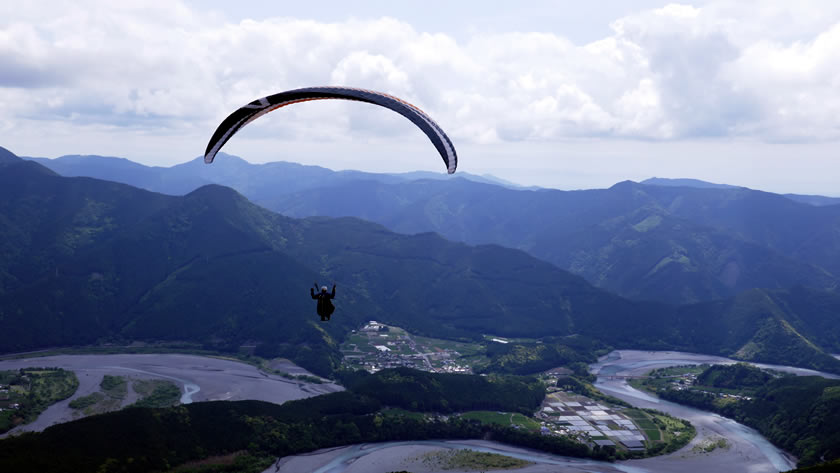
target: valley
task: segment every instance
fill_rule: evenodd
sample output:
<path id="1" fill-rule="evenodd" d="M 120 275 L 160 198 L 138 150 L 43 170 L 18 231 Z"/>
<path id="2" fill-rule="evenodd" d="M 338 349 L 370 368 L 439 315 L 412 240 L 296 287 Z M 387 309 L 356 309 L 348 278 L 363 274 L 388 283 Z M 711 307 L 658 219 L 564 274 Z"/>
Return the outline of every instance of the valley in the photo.
<path id="1" fill-rule="evenodd" d="M 764 462 L 772 468 L 791 463 L 786 456 L 750 430 L 731 421 L 721 422 L 714 415 L 651 398 L 628 387 L 626 377 L 647 373 L 650 369 L 684 364 L 721 363 L 732 364 L 733 360 L 684 353 L 619 351 L 612 353 L 591 367 L 598 376 L 596 385 L 606 392 L 640 407 L 649 407 L 688 419 L 697 427 L 698 436 L 684 449 L 661 457 L 629 461 L 627 465 L 645 472 L 668 472 L 696 466 L 724 468 L 716 471 L 737 471 L 744 463 L 733 462 L 736 456 L 754 467 Z M 309 385 L 262 373 L 252 366 L 228 360 L 187 355 L 65 355 L 0 362 L 0 367 L 13 369 L 42 362 L 71 369 L 79 376 L 82 386 L 67 403 L 94 389 L 108 373 L 178 381 L 185 393 L 182 402 L 222 399 L 264 399 L 276 402 L 341 389 L 332 385 Z M 515 414 L 509 413 L 511 424 L 533 429 L 540 426 L 550 434 L 580 436 L 590 442 L 609 439 L 617 443 L 625 439 L 634 440 L 633 428 L 638 428 L 646 444 L 670 434 L 651 431 L 655 424 L 643 419 L 643 411 L 611 412 L 609 408 L 575 394 L 558 391 L 549 393 L 531 421 L 512 421 Z M 590 464 L 585 461 L 525 453 L 517 448 L 491 442 L 450 442 L 438 444 L 425 442 L 382 445 L 358 450 L 344 448 L 306 456 L 309 465 L 321 462 L 334 464 L 336 458 L 350 459 L 373 455 L 369 460 L 387 464 L 405 463 L 413 455 L 442 449 L 467 448 L 512 455 L 536 463 L 520 471 L 545 471 L 546 465 L 562 465 L 571 472 Z M 30 428 L 38 431 L 51 422 L 71 420 L 60 415 L 71 410 L 59 402 Z M 291 457 L 282 459 L 279 471 L 294 471 L 301 460 Z M 464 418 L 474 417 L 485 422 L 500 422 L 487 413 L 461 414 Z M 709 450 L 702 446 L 725 438 L 727 447 Z M 300 368 L 275 362 L 272 366 L 301 374 Z M 405 337 L 412 336 L 395 326 L 392 331 Z M 604 471 L 621 467 L 621 463 L 614 466 L 603 464 Z M 597 429 L 612 423 L 604 436 Z M 188 394 L 186 390 L 190 384 L 199 390 Z M 351 468 L 328 471 L 363 471 Z M 574 411 L 566 419 L 563 409 Z M 802 375 L 804 370 L 790 368 Z"/>
<path id="2" fill-rule="evenodd" d="M 745 289 L 728 298 L 681 304 L 638 300 L 610 293 L 525 251 L 488 244 L 472 245 L 450 241 L 431 233 L 404 235 L 356 218 L 290 218 L 261 209 L 231 189 L 209 184 L 182 196 L 168 196 L 96 179 L 62 177 L 40 165 L 11 156 L 0 164 L 1 234 L 7 235 L 0 272 L 0 326 L 7 334 L 0 344 L 4 352 L 70 345 L 79 353 L 130 347 L 151 351 L 182 345 L 182 350 L 252 358 L 250 366 L 231 360 L 184 354 L 62 354 L 40 357 L 52 366 L 84 372 L 79 391 L 17 430 L 35 430 L 88 415 L 87 422 L 147 415 L 139 412 L 101 413 L 131 404 L 135 392 L 149 397 L 149 407 L 196 401 L 287 402 L 306 398 L 301 411 L 314 416 L 345 388 L 354 422 L 331 413 L 334 430 L 320 432 L 327 424 L 314 426 L 319 440 L 278 443 L 252 424 L 241 425 L 243 438 L 250 436 L 272 455 L 286 455 L 329 445 L 408 438 L 490 437 L 561 454 L 619 460 L 680 450 L 715 456 L 736 452 L 758 465 L 783 464 L 749 435 L 739 437 L 740 423 L 716 429 L 696 411 L 672 410 L 703 420 L 693 441 L 694 429 L 667 416 L 671 406 L 659 413 L 628 408 L 624 403 L 657 409 L 645 395 L 622 384 L 623 376 L 599 371 L 597 379 L 586 371 L 602 356 L 617 348 L 654 351 L 650 363 L 666 348 L 707 354 L 688 356 L 732 364 L 734 359 L 840 373 L 835 312 L 840 302 L 826 273 L 777 261 L 767 268 L 800 275 L 821 274 L 810 287 L 774 282 L 767 287 Z M 626 218 L 598 206 L 597 199 L 662 205 L 671 197 L 690 207 L 710 202 L 700 191 L 660 190 L 623 183 L 601 193 L 551 194 L 556 199 L 594 199 L 563 219 L 585 219 L 607 231 L 598 218 L 631 226 L 622 235 L 656 243 L 653 233 L 667 227 L 694 234 L 726 221 L 684 223 L 689 215 L 645 211 Z M 337 311 L 330 324 L 318 323 L 302 280 L 338 281 Z M 671 280 L 673 266 L 697 263 L 671 252 L 649 272 Z M 272 412 L 273 407 L 238 403 L 225 422 L 238 423 L 251 411 Z M 731 235 L 716 234 L 707 242 L 749 249 Z M 289 427 L 282 408 L 267 428 L 274 433 Z M 745 191 L 726 189 L 728 200 L 765 198 Z M 190 416 L 218 408 L 201 404 L 186 411 L 166 411 Z M 807 205 L 771 198 L 786 213 Z M 767 249 L 752 248 L 747 253 L 767 262 Z M 362 411 L 393 430 L 380 433 Z M 491 193 L 534 192 L 490 187 L 477 187 Z M 114 378 L 125 380 L 125 393 L 110 386 Z M 712 251 L 688 245 L 683 248 L 691 255 Z M 26 359 L 1 360 L 13 369 Z M 437 188 L 439 183 L 403 183 Z M 526 375 L 544 372 L 539 382 Z M 469 191 L 475 183 L 455 184 Z M 644 265 L 630 257 L 632 267 Z"/>
<path id="3" fill-rule="evenodd" d="M 70 405 L 74 401 L 99 392 L 101 383 L 106 376 L 144 380 L 155 380 L 170 381 L 177 385 L 180 393 L 178 401 L 183 404 L 216 400 L 233 400 L 254 399 L 278 403 L 341 390 L 340 386 L 330 383 L 312 384 L 262 372 L 253 366 L 230 360 L 192 355 L 162 354 L 143 355 L 57 355 L 7 360 L 0 360 L 0 371 L 22 369 L 35 366 L 46 366 L 57 367 L 75 373 L 79 381 L 79 385 L 72 395 L 50 406 L 34 421 L 11 430 L 7 435 L 25 431 L 41 431 L 54 424 L 72 421 L 80 417 L 80 413 Z M 303 374 L 307 372 L 289 362 L 278 361 L 273 364 L 275 368 Z M 124 408 L 129 402 L 130 398 L 117 403 Z"/>

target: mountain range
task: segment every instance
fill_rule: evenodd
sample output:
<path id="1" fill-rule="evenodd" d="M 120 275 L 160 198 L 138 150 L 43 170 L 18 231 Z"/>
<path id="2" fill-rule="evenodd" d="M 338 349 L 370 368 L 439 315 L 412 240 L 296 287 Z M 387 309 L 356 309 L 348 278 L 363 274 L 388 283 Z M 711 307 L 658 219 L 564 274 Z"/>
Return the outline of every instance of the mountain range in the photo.
<path id="1" fill-rule="evenodd" d="M 629 300 L 591 285 L 585 280 L 523 251 L 492 244 L 471 245 L 449 241 L 434 233 L 400 234 L 358 218 L 286 217 L 261 208 L 230 188 L 209 184 L 182 196 L 165 195 L 99 179 L 60 176 L 44 166 L 0 152 L 0 316 L 0 352 L 111 341 L 175 340 L 196 342 L 215 349 L 235 350 L 242 344 L 257 344 L 260 355 L 288 357 L 319 374 L 330 374 L 338 364 L 337 342 L 366 319 L 382 320 L 418 333 L 446 338 L 480 339 L 483 334 L 532 338 L 579 335 L 595 338 L 616 348 L 680 349 L 840 372 L 840 362 L 826 353 L 840 351 L 838 320 L 840 297 L 830 291 L 797 286 L 791 289 L 750 289 L 728 299 L 684 305 Z M 318 323 L 307 290 L 311 281 L 338 282 L 338 312 L 331 323 Z M 629 183 L 618 188 L 634 194 L 641 185 Z M 413 185 L 432 186 L 437 182 L 423 179 Z M 598 221 L 592 211 L 579 214 Z"/>
<path id="2" fill-rule="evenodd" d="M 782 289 L 798 284 L 826 290 L 837 289 L 840 259 L 834 257 L 840 249 L 840 205 L 825 205 L 831 198 L 821 198 L 819 206 L 802 203 L 810 196 L 790 197 L 738 187 L 687 179 L 652 179 L 639 183 L 627 181 L 606 189 L 567 192 L 547 189 L 526 189 L 497 184 L 494 179 L 473 176 L 451 179 L 432 173 L 396 175 L 348 171 L 334 172 L 323 168 L 287 163 L 250 164 L 240 158 L 224 155 L 210 167 L 199 159 L 169 168 L 151 168 L 117 158 L 67 156 L 53 160 L 35 159 L 65 176 L 84 175 L 123 182 L 159 192 L 181 195 L 209 182 L 231 186 L 255 203 L 288 216 L 351 216 L 382 224 L 395 232 L 406 233 L 436 232 L 447 239 L 473 244 L 494 244 L 519 249 L 587 279 L 592 284 L 629 298 L 681 304 L 727 298 L 751 288 Z"/>

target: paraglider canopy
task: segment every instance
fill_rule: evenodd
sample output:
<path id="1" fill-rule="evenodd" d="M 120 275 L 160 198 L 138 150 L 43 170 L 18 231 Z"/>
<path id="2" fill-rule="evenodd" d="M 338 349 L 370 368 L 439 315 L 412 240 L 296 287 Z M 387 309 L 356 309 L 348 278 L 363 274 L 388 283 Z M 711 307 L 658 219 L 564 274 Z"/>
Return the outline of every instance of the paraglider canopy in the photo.
<path id="1" fill-rule="evenodd" d="M 294 89 L 258 99 L 243 106 L 228 116 L 218 127 L 207 145 L 204 158 L 206 163 L 212 163 L 216 155 L 224 144 L 241 128 L 256 119 L 283 106 L 320 99 L 340 99 L 364 102 L 382 106 L 403 115 L 423 131 L 431 141 L 439 153 L 445 164 L 449 174 L 454 173 L 457 167 L 457 154 L 451 141 L 439 126 L 427 115 L 417 107 L 396 97 L 379 92 L 363 89 L 332 86 Z"/>

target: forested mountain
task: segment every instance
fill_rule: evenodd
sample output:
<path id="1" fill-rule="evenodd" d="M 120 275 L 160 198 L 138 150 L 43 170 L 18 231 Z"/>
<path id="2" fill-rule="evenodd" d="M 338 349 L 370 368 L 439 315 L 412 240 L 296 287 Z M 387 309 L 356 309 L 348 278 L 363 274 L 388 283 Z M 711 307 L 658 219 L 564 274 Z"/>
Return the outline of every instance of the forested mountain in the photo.
<path id="1" fill-rule="evenodd" d="M 21 159 L 10 151 L 5 148 L 0 147 L 0 165 L 15 162 Z"/>
<path id="2" fill-rule="evenodd" d="M 715 188 L 737 188 L 739 187 L 726 184 L 717 184 L 695 179 L 650 178 L 640 182 L 641 184 L 652 185 L 678 187 Z M 782 196 L 798 202 L 805 203 L 815 206 L 836 205 L 840 205 L 840 197 L 829 197 L 818 195 L 813 195 L 793 194 L 789 193 Z"/>
<path id="3" fill-rule="evenodd" d="M 435 409 L 448 413 L 458 409 L 485 409 L 532 413 L 544 398 L 545 387 L 535 378 L 436 374 L 406 369 L 382 370 L 374 375 L 358 373 L 347 382 L 349 390 L 285 403 L 281 405 L 259 401 L 222 401 L 202 402 L 162 409 L 138 407 L 89 417 L 49 427 L 43 432 L 15 436 L 0 441 L 0 459 L 6 471 L 25 472 L 108 471 L 133 472 L 162 471 L 264 471 L 279 457 L 350 444 L 408 440 L 443 439 L 490 439 L 561 455 L 607 459 L 608 454 L 566 437 L 545 436 L 535 432 L 452 416 L 448 418 L 423 414 L 405 415 L 394 407 L 415 411 Z"/>
<path id="4" fill-rule="evenodd" d="M 653 177 L 640 182 L 641 184 L 652 185 L 678 187 L 714 188 L 721 189 L 730 189 L 739 187 L 733 185 L 713 183 L 697 179 L 683 178 L 663 178 Z"/>
<path id="5" fill-rule="evenodd" d="M 443 337 L 477 338 L 486 333 L 534 338 L 580 334 L 619 348 L 679 349 L 839 371 L 840 363 L 823 350 L 838 350 L 838 297 L 833 293 L 803 289 L 788 291 L 749 291 L 734 299 L 679 307 L 659 303 L 630 301 L 592 286 L 583 279 L 522 252 L 493 245 L 472 246 L 451 242 L 431 233 L 403 235 L 355 218 L 288 218 L 260 208 L 230 189 L 210 184 L 182 197 L 162 195 L 107 181 L 61 177 L 34 162 L 11 160 L 0 169 L 0 326 L 0 351 L 17 351 L 48 346 L 134 340 L 186 340 L 233 351 L 242 343 L 256 342 L 260 354 L 287 356 L 317 373 L 330 374 L 339 359 L 335 341 L 364 320 L 378 319 L 421 333 Z M 338 282 L 337 314 L 329 324 L 315 323 L 314 306 L 307 293 L 311 281 Z"/>
<path id="6" fill-rule="evenodd" d="M 233 156 L 225 156 L 211 167 L 198 160 L 169 168 L 150 168 L 114 158 L 69 156 L 40 162 L 65 175 L 87 175 L 119 181 L 166 193 L 183 194 L 208 181 L 230 185 L 261 206 L 295 217 L 324 216 L 353 216 L 380 223 L 392 230 L 405 233 L 436 232 L 449 239 L 475 244 L 490 243 L 520 249 L 583 277 L 595 285 L 627 297 L 681 303 L 727 298 L 750 288 L 786 288 L 796 284 L 831 290 L 837 288 L 840 260 L 831 256 L 840 251 L 840 206 L 816 208 L 773 194 L 689 179 L 650 179 L 647 185 L 625 182 L 608 189 L 584 191 L 525 190 L 478 182 L 482 178 L 413 180 L 435 174 L 382 175 L 350 171 L 334 172 L 322 168 L 284 163 L 253 165 Z"/>
<path id="7" fill-rule="evenodd" d="M 840 380 L 811 376 L 782 376 L 778 373 L 767 372 L 748 365 L 738 364 L 731 366 L 711 366 L 699 375 L 694 383 L 700 389 L 664 389 L 657 391 L 658 395 L 667 399 L 719 413 L 755 428 L 773 443 L 799 457 L 799 467 L 840 459 L 840 433 L 837 428 L 840 421 Z M 723 399 L 706 391 L 709 387 L 745 392 L 749 391 L 749 396 L 736 400 L 732 398 Z"/>
<path id="8" fill-rule="evenodd" d="M 446 182 L 424 181 L 395 184 L 352 182 L 284 196 L 265 205 L 287 215 L 353 215 L 374 221 L 400 232 L 436 231 L 448 238 L 474 243 L 495 243 L 517 248 L 582 276 L 594 284 L 628 297 L 681 303 L 725 298 L 749 288 L 783 288 L 798 284 L 827 289 L 837 288 L 838 261 L 830 255 L 840 249 L 840 207 L 815 207 L 796 203 L 777 195 L 742 189 L 700 189 L 647 186 L 625 181 L 605 190 L 577 191 L 520 191 L 455 180 Z"/>
<path id="9" fill-rule="evenodd" d="M 482 332 L 534 336 L 543 332 L 570 334 L 585 312 L 631 316 L 644 308 L 592 287 L 583 280 L 520 252 L 495 246 L 470 247 L 429 234 L 410 236 L 394 234 L 377 225 L 354 219 L 289 219 L 257 207 L 232 190 L 209 185 L 182 197 L 165 196 L 114 183 L 86 178 L 62 178 L 36 163 L 22 161 L 4 166 L 0 175 L 0 233 L 3 237 L 0 296 L 0 350 L 8 352 L 48 346 L 91 343 L 102 340 L 191 340 L 230 350 L 247 341 L 258 341 L 264 355 L 286 355 L 318 373 L 330 373 L 336 357 L 334 340 L 364 320 L 374 318 L 390 321 L 421 333 L 478 338 Z M 338 312 L 330 324 L 314 324 L 314 306 L 307 293 L 311 281 L 339 281 Z M 527 297 L 536 290 L 542 297 Z"/>
<path id="10" fill-rule="evenodd" d="M 422 179 L 445 179 L 447 174 L 421 171 L 397 174 L 368 173 L 354 170 L 334 171 L 318 166 L 310 166 L 289 162 L 273 162 L 261 164 L 252 164 L 236 156 L 219 153 L 218 158 L 211 166 L 206 165 L 202 157 L 170 167 L 145 166 L 123 158 L 91 155 L 66 155 L 55 159 L 39 158 L 25 158 L 39 163 L 66 177 L 92 177 L 126 184 L 166 194 L 184 195 L 206 184 L 221 184 L 235 189 L 256 203 L 271 200 L 279 195 L 356 180 L 375 180 L 379 182 L 394 183 Z M 513 184 L 491 176 L 479 176 L 459 172 L 460 177 L 473 181 L 494 184 L 509 187 L 518 187 Z"/>

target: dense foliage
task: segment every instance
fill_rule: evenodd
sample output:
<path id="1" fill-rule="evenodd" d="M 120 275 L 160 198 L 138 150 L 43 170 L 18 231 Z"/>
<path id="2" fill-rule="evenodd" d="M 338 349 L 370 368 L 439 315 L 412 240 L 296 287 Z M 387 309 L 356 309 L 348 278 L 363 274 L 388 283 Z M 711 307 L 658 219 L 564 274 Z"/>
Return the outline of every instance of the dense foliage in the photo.
<path id="1" fill-rule="evenodd" d="M 28 368 L 15 371 L 0 371 L 0 385 L 2 389 L 0 393 L 0 433 L 4 433 L 18 425 L 32 422 L 45 410 L 51 405 L 58 401 L 66 399 L 74 394 L 79 385 L 78 379 L 74 373 L 60 368 Z"/>
<path id="2" fill-rule="evenodd" d="M 678 349 L 840 372 L 840 363 L 821 348 L 840 349 L 836 316 L 840 295 L 806 289 L 783 291 L 754 290 L 729 300 L 678 307 L 646 302 L 633 302 L 592 287 L 582 279 L 519 251 L 490 245 L 474 247 L 449 242 L 433 234 L 399 235 L 358 219 L 290 219 L 259 208 L 229 189 L 209 185 L 182 197 L 164 196 L 118 184 L 83 178 L 62 178 L 36 163 L 9 159 L 0 172 L 0 327 L 0 352 L 73 344 L 124 343 L 131 341 L 189 341 L 212 350 L 237 351 L 241 345 L 256 345 L 256 355 L 287 357 L 318 374 L 330 375 L 341 361 L 337 340 L 366 320 L 379 319 L 419 334 L 447 338 L 478 339 L 483 333 L 528 338 L 563 337 L 544 341 L 542 346 L 521 344 L 507 353 L 493 353 L 490 370 L 517 374 L 591 357 L 591 350 L 571 345 L 571 334 L 619 348 Z M 318 323 L 308 292 L 310 281 L 339 281 L 336 316 L 328 323 Z"/>
<path id="3" fill-rule="evenodd" d="M 818 377 L 775 376 L 759 385 L 751 399 L 731 402 L 717 402 L 718 395 L 690 389 L 658 391 L 659 395 L 667 399 L 720 413 L 755 428 L 777 446 L 793 453 L 800 459 L 800 466 L 812 465 L 821 461 L 840 459 L 840 431 L 837 427 L 840 423 L 840 381 Z M 718 386 L 738 389 L 755 387 L 767 374 L 756 368 L 743 365 L 711 367 L 697 378 Z M 738 383 L 739 376 L 744 376 L 744 384 Z"/>
<path id="4" fill-rule="evenodd" d="M 840 206 L 813 207 L 779 195 L 732 186 L 718 186 L 691 180 L 648 180 L 641 184 L 624 181 L 608 189 L 565 192 L 556 190 L 526 190 L 459 172 L 454 179 L 439 173 L 394 175 L 341 171 L 281 162 L 254 165 L 233 156 L 223 156 L 212 167 L 204 166 L 200 159 L 170 168 L 152 168 L 116 158 L 70 156 L 39 162 L 64 175 L 97 177 L 170 194 L 184 194 L 210 182 L 230 186 L 258 204 L 290 216 L 353 216 L 380 223 L 401 233 L 436 232 L 452 240 L 476 244 L 493 243 L 522 250 L 582 276 L 594 284 L 627 297 L 682 303 L 725 298 L 750 288 L 786 288 L 798 283 L 820 288 L 837 287 L 840 264 L 836 255 L 840 249 Z M 821 204 L 838 203 L 834 198 Z"/>
<path id="5" fill-rule="evenodd" d="M 537 379 L 528 377 L 496 375 L 482 376 L 471 376 L 460 374 L 432 373 L 406 368 L 396 368 L 379 371 L 373 375 L 361 370 L 342 374 L 341 379 L 347 388 L 359 394 L 374 398 L 385 405 L 416 411 L 449 413 L 458 411 L 477 410 L 492 410 L 518 412 L 530 415 L 537 409 L 545 396 L 545 386 Z"/>
<path id="6" fill-rule="evenodd" d="M 490 363 L 481 370 L 482 372 L 495 373 L 528 374 L 543 371 L 560 366 L 567 366 L 577 363 L 593 363 L 597 361 L 597 353 L 604 349 L 603 344 L 587 337 L 576 337 L 572 336 L 558 339 L 550 337 L 543 338 L 538 342 L 523 343 L 519 342 L 503 344 L 499 343 L 487 343 L 486 355 L 490 358 Z"/>
<path id="7" fill-rule="evenodd" d="M 703 386 L 731 389 L 756 388 L 760 387 L 779 376 L 775 376 L 766 370 L 759 369 L 751 365 L 744 363 L 738 363 L 733 365 L 713 365 L 703 371 L 696 379 L 696 384 Z"/>
<path id="8" fill-rule="evenodd" d="M 688 303 L 731 297 L 741 291 L 753 288 L 785 288 L 797 284 L 826 289 L 837 287 L 840 270 L 835 256 L 840 249 L 840 205 L 818 208 L 778 195 L 741 188 L 703 189 L 684 187 L 664 187 L 623 182 L 607 189 L 568 192 L 544 189 L 537 192 L 461 180 L 400 182 L 373 182 L 371 178 L 333 182 L 321 187 L 278 196 L 264 205 L 290 216 L 304 217 L 309 215 L 356 216 L 380 223 L 393 230 L 408 233 L 435 231 L 448 238 L 474 244 L 492 243 L 517 248 L 586 278 L 594 284 L 627 297 L 679 303 Z"/>
<path id="9" fill-rule="evenodd" d="M 133 382 L 133 389 L 143 397 L 132 405 L 134 407 L 167 407 L 177 405 L 181 398 L 181 389 L 171 381 L 159 380 L 141 380 Z"/>
<path id="10" fill-rule="evenodd" d="M 549 437 L 526 431 L 456 417 L 391 415 L 381 415 L 380 410 L 385 401 L 407 408 L 466 406 L 479 405 L 524 410 L 536 407 L 533 399 L 538 387 L 542 398 L 542 384 L 529 378 L 446 375 L 399 369 L 366 376 L 346 373 L 352 385 L 350 390 L 278 405 L 255 401 L 198 403 L 166 409 L 135 408 L 91 417 L 51 427 L 41 433 L 24 435 L 0 441 L 0 462 L 11 471 L 121 471 L 127 472 L 169 469 L 186 462 L 243 451 L 254 457 L 282 456 L 351 443 L 452 438 L 487 438 L 564 455 L 607 458 L 607 452 L 592 452 L 587 446 L 564 437 Z M 405 392 L 422 391 L 418 396 L 395 397 L 395 383 L 401 383 Z M 488 398 L 488 394 L 499 398 L 494 401 Z"/>

